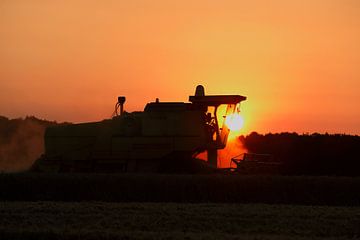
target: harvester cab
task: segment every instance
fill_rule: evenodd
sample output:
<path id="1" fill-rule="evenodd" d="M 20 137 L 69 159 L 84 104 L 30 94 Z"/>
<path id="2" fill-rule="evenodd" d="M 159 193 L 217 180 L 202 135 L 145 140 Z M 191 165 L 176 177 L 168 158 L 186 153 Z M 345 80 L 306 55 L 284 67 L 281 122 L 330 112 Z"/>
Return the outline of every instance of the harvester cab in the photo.
<path id="1" fill-rule="evenodd" d="M 217 150 L 225 148 L 230 130 L 228 126 L 225 123 L 226 116 L 228 116 L 234 113 L 238 110 L 238 106 L 240 102 L 246 100 L 246 97 L 238 95 L 205 95 L 205 91 L 203 85 L 198 85 L 195 92 L 195 95 L 189 97 L 189 101 L 193 103 L 197 107 L 204 110 L 206 112 L 205 123 L 206 132 L 208 133 L 208 139 L 207 150 L 208 162 L 212 167 L 217 167 Z M 225 112 L 220 116 L 218 111 L 219 107 L 225 105 Z"/>

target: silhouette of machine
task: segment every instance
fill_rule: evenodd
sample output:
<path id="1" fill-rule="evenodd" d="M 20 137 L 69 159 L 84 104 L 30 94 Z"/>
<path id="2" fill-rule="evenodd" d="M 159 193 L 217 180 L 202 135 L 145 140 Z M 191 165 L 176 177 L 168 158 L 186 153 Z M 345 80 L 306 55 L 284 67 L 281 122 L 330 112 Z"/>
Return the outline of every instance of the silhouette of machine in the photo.
<path id="1" fill-rule="evenodd" d="M 243 174 L 262 174 L 260 175 L 269 174 L 280 174 L 282 169 L 282 163 L 275 160 L 273 155 L 271 154 L 248 153 L 243 153 L 231 158 L 230 166 L 229 170 L 236 172 L 240 172 Z M 233 162 L 236 166 L 234 169 L 232 166 Z"/>
<path id="2" fill-rule="evenodd" d="M 195 95 L 189 97 L 189 103 L 179 102 L 160 102 L 157 98 L 155 102 L 148 103 L 143 111 L 129 113 L 124 111 L 125 97 L 119 97 L 115 109 L 115 113 L 112 118 L 97 122 L 64 125 L 47 128 L 45 134 L 45 151 L 32 168 L 39 171 L 66 172 L 161 172 L 183 170 L 193 162 L 196 155 L 207 150 L 208 161 L 207 165 L 213 168 L 217 168 L 217 150 L 225 147 L 230 129 L 224 124 L 220 125 L 219 120 L 234 112 L 238 104 L 247 98 L 239 95 L 205 95 L 204 87 L 200 85 L 196 89 Z M 218 117 L 218 109 L 220 105 L 226 105 L 226 114 Z"/>

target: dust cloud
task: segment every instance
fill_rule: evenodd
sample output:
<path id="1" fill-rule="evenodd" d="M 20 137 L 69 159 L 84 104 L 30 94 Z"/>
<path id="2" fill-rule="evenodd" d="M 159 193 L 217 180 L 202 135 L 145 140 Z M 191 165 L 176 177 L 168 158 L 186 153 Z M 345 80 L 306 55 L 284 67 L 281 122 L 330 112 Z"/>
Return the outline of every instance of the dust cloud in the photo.
<path id="1" fill-rule="evenodd" d="M 28 117 L 24 119 L 16 119 L 10 120 L 4 117 L 1 117 L 0 126 L 0 172 L 18 172 L 28 170 L 39 156 L 44 152 L 44 135 L 46 127 L 50 122 L 39 120 L 34 117 Z"/>

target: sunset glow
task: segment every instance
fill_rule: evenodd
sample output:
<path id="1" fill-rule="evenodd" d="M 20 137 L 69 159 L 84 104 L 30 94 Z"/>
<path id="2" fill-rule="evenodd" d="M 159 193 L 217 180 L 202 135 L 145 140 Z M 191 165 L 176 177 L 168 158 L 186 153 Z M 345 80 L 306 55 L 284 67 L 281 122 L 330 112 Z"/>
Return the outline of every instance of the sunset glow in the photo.
<path id="1" fill-rule="evenodd" d="M 241 106 L 241 113 L 246 122 L 241 131 L 245 133 L 256 131 L 264 133 L 286 131 L 303 133 L 310 132 L 319 132 L 360 134 L 360 67 L 360 0 L 316 0 L 312 1 L 264 0 L 244 1 L 240 0 L 208 1 L 170 1 L 166 0 L 112 1 L 75 0 L 71 1 L 33 1 L 13 0 L 0 2 L 0 114 L 12 118 L 34 115 L 49 120 L 78 122 L 97 121 L 110 117 L 118 95 L 126 96 L 125 111 L 142 111 L 147 103 L 158 98 L 162 101 L 186 102 L 198 84 L 204 85 L 207 94 L 239 94 L 249 97 Z"/>

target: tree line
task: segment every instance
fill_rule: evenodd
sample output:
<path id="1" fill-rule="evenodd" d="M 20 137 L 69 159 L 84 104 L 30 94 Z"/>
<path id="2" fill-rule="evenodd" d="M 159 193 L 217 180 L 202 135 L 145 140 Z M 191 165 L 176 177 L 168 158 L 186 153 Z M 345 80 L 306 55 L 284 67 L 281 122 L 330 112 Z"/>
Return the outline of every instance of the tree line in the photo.
<path id="1" fill-rule="evenodd" d="M 253 132 L 246 136 L 241 136 L 240 139 L 249 151 L 255 153 L 264 153 L 273 155 L 274 160 L 281 163 L 281 171 L 283 174 L 296 175 L 328 175 L 351 176 L 360 176 L 360 136 L 355 135 L 337 134 L 321 134 L 317 133 L 300 135 L 296 133 L 278 133 L 260 134 Z"/>

